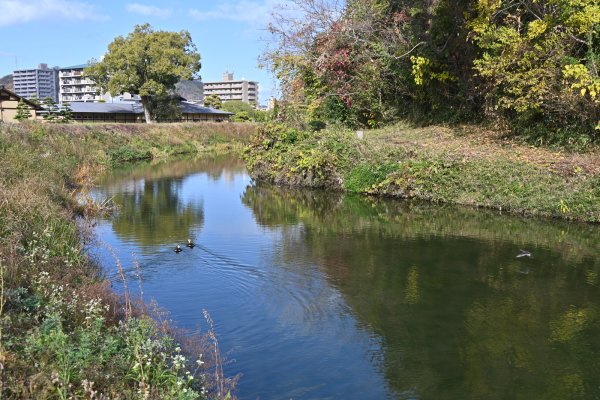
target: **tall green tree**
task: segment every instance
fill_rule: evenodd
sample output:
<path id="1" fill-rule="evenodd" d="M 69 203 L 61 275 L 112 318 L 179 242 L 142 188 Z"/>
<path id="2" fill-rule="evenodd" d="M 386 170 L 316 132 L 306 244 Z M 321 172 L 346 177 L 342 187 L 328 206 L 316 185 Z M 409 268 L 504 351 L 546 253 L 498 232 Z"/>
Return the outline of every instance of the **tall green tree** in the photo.
<path id="1" fill-rule="evenodd" d="M 180 98 L 178 95 L 170 94 L 151 97 L 151 108 L 153 111 L 153 116 L 157 122 L 177 122 L 182 120 L 182 112 L 179 106 L 180 102 Z"/>
<path id="2" fill-rule="evenodd" d="M 471 0 L 452 1 L 448 0 L 427 1 L 415 0 L 350 0 L 343 6 L 335 2 L 314 2 L 310 0 L 294 0 L 300 10 L 306 10 L 299 18 L 278 15 L 269 28 L 275 40 L 264 56 L 265 62 L 282 82 L 283 108 L 293 105 L 305 112 L 308 121 L 321 120 L 359 126 L 376 126 L 409 114 L 415 105 L 427 112 L 447 108 L 462 109 L 456 104 L 464 101 L 469 79 L 464 79 L 464 86 L 460 78 L 469 78 L 474 54 L 468 43 L 464 21 L 464 14 Z M 289 114 L 298 114 L 298 109 Z"/>
<path id="3" fill-rule="evenodd" d="M 245 122 L 250 121 L 254 119 L 254 113 L 256 110 L 249 104 L 245 102 L 236 100 L 234 101 L 227 101 L 222 104 L 222 110 L 234 113 L 233 121 L 238 122 Z"/>
<path id="4" fill-rule="evenodd" d="M 101 61 L 92 61 L 91 66 L 85 69 L 85 74 L 97 83 L 101 89 L 106 90 L 113 94 L 127 92 L 140 95 L 144 107 L 146 122 L 151 124 L 154 120 L 151 98 L 159 98 L 168 94 L 179 80 L 187 80 L 192 79 L 201 67 L 200 57 L 188 31 L 184 30 L 178 32 L 156 31 L 148 24 L 134 26 L 134 31 L 124 37 L 119 35 L 108 47 L 108 51 Z"/>
<path id="5" fill-rule="evenodd" d="M 313 122 L 340 123 L 345 125 L 373 127 L 403 118 L 450 121 L 492 117 L 510 123 L 516 132 L 539 133 L 571 143 L 575 135 L 587 141 L 600 137 L 600 3 L 596 0 L 349 0 L 342 2 L 291 0 L 297 13 L 277 12 L 269 29 L 273 39 L 263 55 L 263 62 L 279 79 L 282 95 L 278 118 L 306 127 Z"/>
<path id="6" fill-rule="evenodd" d="M 239 100 L 235 100 L 233 101 L 229 101 L 222 103 L 221 108 L 222 110 L 234 113 L 233 120 L 236 122 L 245 122 L 249 121 L 258 122 L 267 122 L 271 117 L 272 113 L 265 111 L 257 109 L 250 104 Z"/>
<path id="7" fill-rule="evenodd" d="M 14 118 L 20 122 L 27 119 L 31 118 L 31 114 L 29 108 L 29 106 L 22 100 L 24 99 L 20 99 L 18 105 L 17 104 L 16 114 Z"/>
<path id="8" fill-rule="evenodd" d="M 575 124 L 584 129 L 588 129 L 597 122 L 600 115 L 598 108 L 600 81 L 598 73 L 600 24 L 600 5 L 597 0 L 498 0 L 494 1 L 477 0 L 475 16 L 469 24 L 471 35 L 484 53 L 475 61 L 475 69 L 484 81 L 483 87 L 490 110 L 503 110 L 509 115 L 515 115 L 530 122 L 549 121 L 558 128 Z"/>
<path id="9" fill-rule="evenodd" d="M 228 101 L 222 104 L 221 110 L 227 111 L 235 113 L 244 112 L 251 113 L 255 110 L 253 106 L 245 102 L 238 100 L 234 100 L 232 101 Z"/>
<path id="10" fill-rule="evenodd" d="M 204 102 L 204 106 L 216 109 L 221 109 L 222 105 L 222 102 L 219 96 L 215 94 L 211 94 L 211 95 L 205 97 Z"/>

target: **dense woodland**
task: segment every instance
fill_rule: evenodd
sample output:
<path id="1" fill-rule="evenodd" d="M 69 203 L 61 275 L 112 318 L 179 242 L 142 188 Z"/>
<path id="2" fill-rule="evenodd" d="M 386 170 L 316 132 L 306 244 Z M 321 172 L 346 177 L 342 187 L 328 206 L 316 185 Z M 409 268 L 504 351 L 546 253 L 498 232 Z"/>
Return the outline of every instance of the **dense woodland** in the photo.
<path id="1" fill-rule="evenodd" d="M 264 55 L 264 61 L 280 80 L 283 96 L 278 113 L 289 120 L 315 128 L 334 123 L 355 127 L 376 127 L 402 118 L 431 122 L 490 121 L 542 143 L 557 142 L 587 144 L 598 140 L 600 133 L 600 80 L 598 72 L 600 60 L 600 6 L 597 0 L 349 0 L 345 2 L 318 0 L 294 0 L 295 6 L 277 11 L 269 30 L 274 39 Z"/>

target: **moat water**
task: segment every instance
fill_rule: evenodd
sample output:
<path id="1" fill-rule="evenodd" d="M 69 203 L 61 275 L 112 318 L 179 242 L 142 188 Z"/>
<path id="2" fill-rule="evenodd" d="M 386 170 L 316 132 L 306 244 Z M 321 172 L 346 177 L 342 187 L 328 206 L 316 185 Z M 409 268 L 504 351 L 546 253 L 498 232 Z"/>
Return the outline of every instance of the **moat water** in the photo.
<path id="1" fill-rule="evenodd" d="M 206 326 L 202 311 L 207 310 L 213 318 L 221 348 L 227 359 L 225 375 L 242 374 L 236 392 L 240 399 L 533 399 L 600 398 L 600 227 L 507 216 L 494 212 L 275 187 L 252 182 L 240 160 L 228 156 L 132 166 L 111 172 L 100 181 L 94 196 L 113 199 L 120 209 L 114 217 L 99 221 L 95 231 L 103 245 L 93 249 L 117 288 L 120 284 L 113 256 L 119 258 L 135 291 L 139 277 L 135 265 L 139 262 L 144 300 L 155 299 L 180 327 Z M 189 237 L 198 244 L 177 254 L 172 251 L 176 243 L 183 246 Z"/>

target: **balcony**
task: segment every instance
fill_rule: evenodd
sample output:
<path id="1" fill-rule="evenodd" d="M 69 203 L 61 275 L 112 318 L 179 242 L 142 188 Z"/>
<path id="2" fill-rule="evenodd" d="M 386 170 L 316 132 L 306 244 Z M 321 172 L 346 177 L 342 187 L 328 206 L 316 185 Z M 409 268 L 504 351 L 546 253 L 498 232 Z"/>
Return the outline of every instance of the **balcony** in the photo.
<path id="1" fill-rule="evenodd" d="M 64 81 L 63 84 L 66 85 L 83 85 L 88 84 L 87 80 L 70 80 L 68 81 Z"/>

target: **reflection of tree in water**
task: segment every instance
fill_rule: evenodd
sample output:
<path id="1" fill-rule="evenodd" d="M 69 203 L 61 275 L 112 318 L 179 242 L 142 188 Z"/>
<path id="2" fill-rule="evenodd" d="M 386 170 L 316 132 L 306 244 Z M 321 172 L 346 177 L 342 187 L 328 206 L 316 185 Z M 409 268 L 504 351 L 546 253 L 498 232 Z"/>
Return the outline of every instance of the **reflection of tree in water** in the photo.
<path id="1" fill-rule="evenodd" d="M 223 174 L 228 181 L 233 175 L 245 172 L 245 167 L 243 161 L 230 155 L 209 155 L 198 158 L 194 158 L 184 157 L 180 159 L 172 160 L 173 159 L 148 162 L 141 162 L 133 164 L 127 164 L 120 168 L 111 170 L 99 179 L 99 184 L 106 187 L 115 186 L 133 180 L 154 180 L 164 178 L 182 178 L 194 173 L 205 173 L 214 180 L 219 180 Z"/>
<path id="2" fill-rule="evenodd" d="M 179 195 L 182 185 L 182 181 L 185 177 L 195 173 L 202 173 L 214 180 L 224 179 L 230 181 L 237 175 L 245 172 L 243 161 L 229 155 L 213 155 L 203 157 L 145 163 L 128 164 L 118 169 L 112 170 L 98 180 L 101 188 L 97 194 L 103 199 L 112 198 L 119 207 L 119 211 L 112 221 L 115 232 L 123 238 L 134 241 L 143 246 L 157 245 L 186 240 L 194 229 L 199 227 L 203 222 L 203 210 L 200 204 L 193 203 L 183 204 Z"/>
<path id="3" fill-rule="evenodd" d="M 182 204 L 178 193 L 181 188 L 181 180 L 163 178 L 158 180 L 146 181 L 140 185 L 135 185 L 132 190 L 115 194 L 114 201 L 119 207 L 119 211 L 112 221 L 114 231 L 121 237 L 134 241 L 143 246 L 165 244 L 174 241 L 185 241 L 190 235 L 192 229 L 199 227 L 203 221 L 203 212 L 201 204 Z"/>
<path id="4" fill-rule="evenodd" d="M 592 398 L 600 394 L 600 295 L 596 280 L 600 267 L 596 227 L 503 217 L 496 214 L 461 208 L 436 207 L 292 190 L 252 186 L 247 188 L 242 200 L 253 212 L 258 223 L 264 226 L 282 226 L 281 265 L 302 255 L 324 269 L 332 285 L 338 288 L 359 319 L 383 338 L 385 345 L 384 373 L 399 398 Z M 534 250 L 533 260 L 516 260 L 515 255 L 521 247 Z M 303 227 L 298 236 L 298 223 Z"/>
<path id="5" fill-rule="evenodd" d="M 281 190 L 275 187 L 267 186 L 248 186 L 242 197 L 242 203 L 251 209 L 259 225 L 264 226 L 290 225 L 298 223 L 302 217 L 308 218 L 312 220 L 319 220 L 326 217 L 331 214 L 335 206 L 334 198 L 336 194 L 327 194 L 324 192 L 305 192 L 294 190 Z"/>

